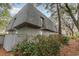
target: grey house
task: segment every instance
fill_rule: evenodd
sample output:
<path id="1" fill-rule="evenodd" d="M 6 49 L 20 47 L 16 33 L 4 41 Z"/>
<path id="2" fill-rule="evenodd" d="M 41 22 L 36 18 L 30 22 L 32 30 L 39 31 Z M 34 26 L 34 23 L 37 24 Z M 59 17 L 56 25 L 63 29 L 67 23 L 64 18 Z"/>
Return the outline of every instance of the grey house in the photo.
<path id="1" fill-rule="evenodd" d="M 21 42 L 27 38 L 29 38 L 30 41 L 31 39 L 31 38 L 39 34 L 43 35 L 47 35 L 52 34 L 57 32 L 57 30 L 55 24 L 48 18 L 39 11 L 31 4 L 26 4 L 13 18 L 10 22 L 7 28 L 7 30 L 9 33 L 9 34 L 5 36 L 4 42 L 3 46 L 5 50 L 10 51 L 13 47 L 17 46 L 15 45 Z"/>

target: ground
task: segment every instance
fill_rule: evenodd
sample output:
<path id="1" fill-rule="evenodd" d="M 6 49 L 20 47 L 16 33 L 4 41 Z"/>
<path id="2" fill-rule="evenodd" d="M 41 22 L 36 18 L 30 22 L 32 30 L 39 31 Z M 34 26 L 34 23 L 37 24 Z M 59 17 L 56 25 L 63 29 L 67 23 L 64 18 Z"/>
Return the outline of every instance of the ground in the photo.
<path id="1" fill-rule="evenodd" d="M 60 55 L 63 56 L 79 56 L 79 40 L 71 40 L 70 39 L 69 44 L 68 46 L 64 46 L 64 47 L 60 49 Z"/>
<path id="2" fill-rule="evenodd" d="M 2 45 L 0 45 L 0 56 L 12 56 L 12 53 L 10 52 L 5 51 L 2 47 Z"/>
<path id="3" fill-rule="evenodd" d="M 69 45 L 67 45 L 61 48 L 60 51 L 60 55 L 63 56 L 79 56 L 79 40 L 70 40 L 69 43 Z M 12 56 L 12 53 L 10 52 L 6 52 L 1 46 L 0 49 L 0 56 Z"/>

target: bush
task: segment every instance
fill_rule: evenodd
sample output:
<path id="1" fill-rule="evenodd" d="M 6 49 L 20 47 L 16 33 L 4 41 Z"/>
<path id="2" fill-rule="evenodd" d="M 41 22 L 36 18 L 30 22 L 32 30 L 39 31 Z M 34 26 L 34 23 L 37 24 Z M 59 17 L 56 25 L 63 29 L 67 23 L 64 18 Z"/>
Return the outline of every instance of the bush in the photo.
<path id="1" fill-rule="evenodd" d="M 70 39 L 76 40 L 78 37 L 74 35 L 69 37 L 72 38 Z"/>
<path id="2" fill-rule="evenodd" d="M 37 49 L 37 45 L 33 43 L 30 43 L 26 41 L 24 41 L 20 44 L 18 44 L 16 48 L 12 50 L 14 55 L 25 56 L 25 55 L 28 56 L 34 55 L 38 55 Z"/>
<path id="3" fill-rule="evenodd" d="M 63 39 L 60 41 L 61 37 L 58 35 L 52 35 L 46 36 L 42 35 L 38 35 L 32 39 L 35 40 L 31 42 L 25 41 L 24 41 L 16 46 L 15 50 L 14 48 L 13 51 L 14 55 L 18 55 L 23 56 L 21 55 L 25 56 L 23 55 L 30 56 L 38 56 L 36 55 L 41 56 L 45 56 L 56 55 L 54 56 L 59 55 L 60 48 L 62 43 L 61 43 Z M 66 40 L 66 38 L 64 38 L 65 43 L 67 43 Z"/>
<path id="4" fill-rule="evenodd" d="M 76 33 L 75 33 L 78 38 L 79 38 L 79 32 L 78 32 Z"/>
<path id="5" fill-rule="evenodd" d="M 68 45 L 69 39 L 69 37 L 67 36 L 63 36 L 63 44 Z"/>
<path id="6" fill-rule="evenodd" d="M 55 35 L 49 35 L 49 39 L 50 38 L 56 41 L 60 44 L 64 45 L 68 44 L 68 42 L 70 38 L 68 36 L 64 36 L 57 34 L 53 34 Z"/>
<path id="7" fill-rule="evenodd" d="M 47 36 L 49 37 L 42 35 L 43 36 L 37 35 L 35 38 L 39 40 L 38 47 L 39 45 L 39 50 L 41 54 L 39 55 L 58 55 L 59 53 L 60 47 L 60 43 L 57 43 L 59 42 L 52 37 L 53 36 Z"/>

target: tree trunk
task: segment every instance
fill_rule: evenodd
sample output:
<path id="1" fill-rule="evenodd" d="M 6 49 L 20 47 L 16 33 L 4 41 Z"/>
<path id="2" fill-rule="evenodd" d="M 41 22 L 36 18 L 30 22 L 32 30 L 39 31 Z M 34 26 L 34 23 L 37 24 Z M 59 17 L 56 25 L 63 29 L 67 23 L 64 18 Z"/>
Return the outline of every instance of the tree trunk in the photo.
<path id="1" fill-rule="evenodd" d="M 65 5 L 67 9 L 67 11 L 65 10 L 67 12 L 68 12 L 74 23 L 78 30 L 79 32 L 79 26 L 78 22 L 79 20 L 76 20 L 75 16 L 73 15 L 72 11 L 68 5 L 67 2 Z M 77 8 L 79 8 L 78 5 Z M 78 10 L 77 9 L 77 11 L 78 11 Z"/>
<path id="2" fill-rule="evenodd" d="M 79 29 L 79 2 L 77 5 L 77 23 Z"/>
<path id="3" fill-rule="evenodd" d="M 59 4 L 57 2 L 57 12 L 58 16 L 59 26 L 58 30 L 59 28 L 59 34 L 63 34 L 61 32 L 61 20 L 60 13 Z"/>

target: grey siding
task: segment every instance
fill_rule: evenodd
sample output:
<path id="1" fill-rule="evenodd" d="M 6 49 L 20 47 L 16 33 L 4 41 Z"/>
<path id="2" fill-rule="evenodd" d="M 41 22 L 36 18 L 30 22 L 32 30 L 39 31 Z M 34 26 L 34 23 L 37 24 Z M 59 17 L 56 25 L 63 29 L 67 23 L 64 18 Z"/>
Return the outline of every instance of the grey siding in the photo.
<path id="1" fill-rule="evenodd" d="M 12 49 L 13 48 L 19 43 L 23 41 L 24 40 L 29 39 L 28 42 L 30 39 L 30 42 L 32 38 L 37 35 L 40 34 L 41 29 L 40 31 L 40 29 L 36 29 L 29 27 L 24 27 L 22 28 L 21 28 L 18 30 L 19 29 L 15 30 L 19 33 L 17 34 L 10 34 L 6 35 L 4 41 L 4 45 L 3 46 L 6 51 L 11 51 Z"/>
<path id="2" fill-rule="evenodd" d="M 48 19 L 45 19 L 44 22 L 44 29 L 45 29 L 55 32 L 56 30 L 56 28 L 52 21 Z"/>
<path id="3" fill-rule="evenodd" d="M 39 27 L 41 27 L 41 21 L 39 16 L 35 9 L 32 5 L 29 4 L 25 6 L 24 7 L 23 9 L 18 12 L 20 13 L 17 13 L 16 18 L 15 16 L 16 20 L 13 26 L 13 27 L 17 27 L 19 25 L 23 23 L 27 23 L 25 24 L 29 23 L 33 25 L 35 25 Z M 27 8 L 27 6 L 28 6 L 28 7 Z"/>
<path id="4" fill-rule="evenodd" d="M 19 31 L 17 28 L 16 32 L 17 30 L 17 34 L 9 34 L 5 36 L 4 45 L 3 46 L 6 51 L 11 51 L 13 47 L 14 48 L 19 42 L 20 44 L 23 40 L 27 40 L 28 38 L 28 41 L 32 41 L 33 37 L 34 37 L 39 34 L 42 35 L 44 35 L 49 36 L 47 35 L 52 34 L 54 33 L 49 31 L 38 29 L 37 29 L 29 27 L 22 27 L 24 28 L 20 28 Z"/>
<path id="5" fill-rule="evenodd" d="M 53 22 L 39 11 L 31 4 L 28 4 L 24 6 L 15 16 L 15 18 L 14 16 L 8 27 L 8 30 L 12 30 L 11 29 L 19 27 L 21 24 L 22 28 L 24 25 L 30 24 L 36 26 L 40 28 L 42 27 L 42 24 L 41 17 L 45 18 L 44 19 L 44 25 L 46 25 L 42 28 L 45 29 L 52 31 L 56 31 L 55 23 L 54 25 Z"/>

